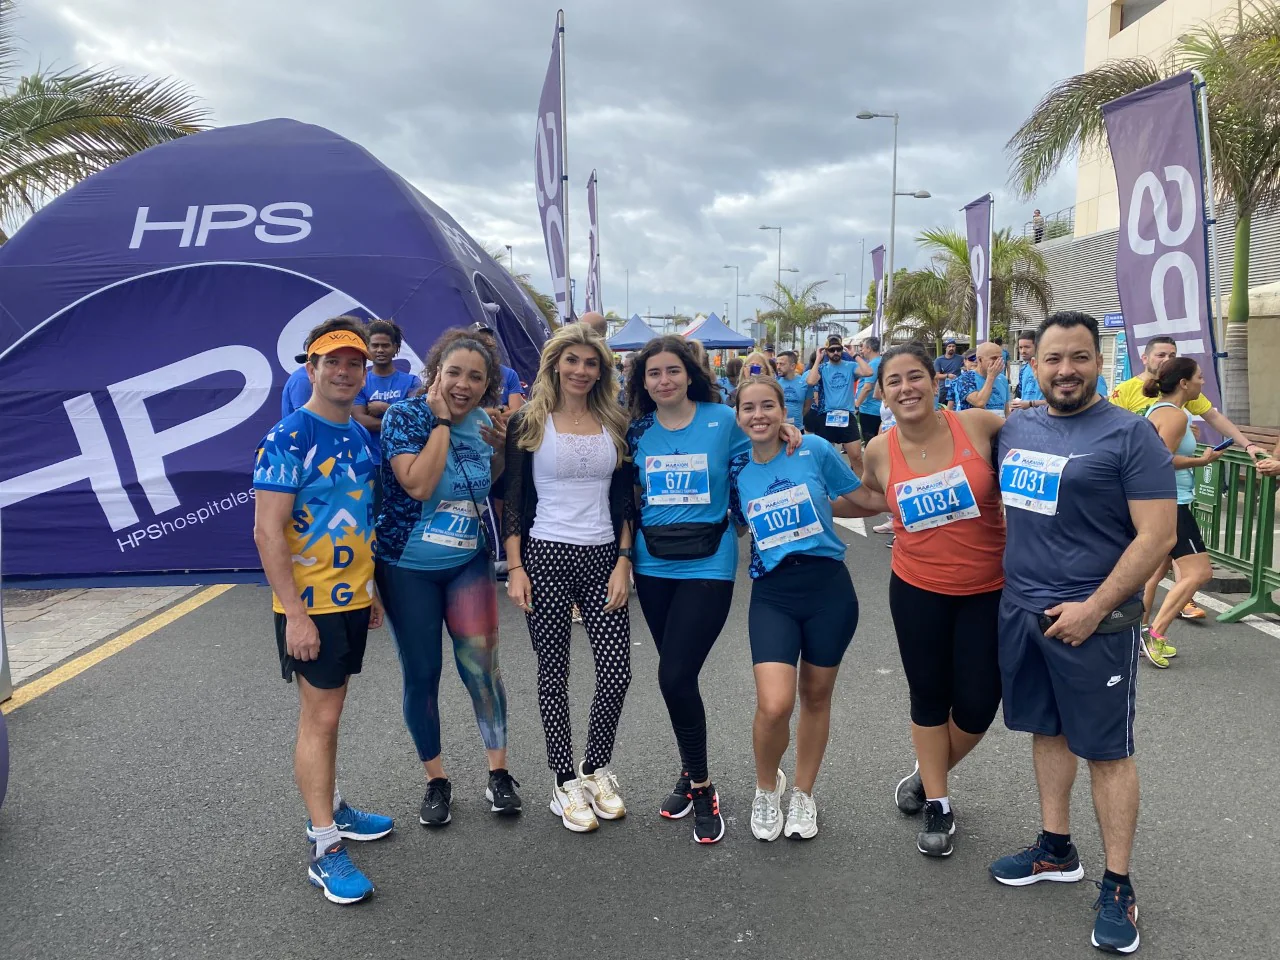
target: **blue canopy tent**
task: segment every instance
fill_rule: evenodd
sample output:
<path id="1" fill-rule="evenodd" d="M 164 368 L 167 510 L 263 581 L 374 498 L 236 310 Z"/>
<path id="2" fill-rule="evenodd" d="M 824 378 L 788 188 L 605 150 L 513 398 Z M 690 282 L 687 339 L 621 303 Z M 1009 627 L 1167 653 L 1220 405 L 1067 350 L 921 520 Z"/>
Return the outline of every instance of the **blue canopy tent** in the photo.
<path id="1" fill-rule="evenodd" d="M 694 330 L 686 334 L 688 338 L 700 341 L 706 349 L 740 349 L 751 348 L 754 344 L 754 340 L 733 331 L 719 319 L 713 312 L 709 317 Z"/>
<path id="2" fill-rule="evenodd" d="M 611 349 L 617 351 L 639 350 L 647 343 L 659 335 L 650 328 L 641 318 L 638 314 L 634 314 L 622 328 L 611 338 L 606 342 Z"/>
<path id="3" fill-rule="evenodd" d="M 13 415 L 7 429 L 9 455 L 0 468 L 4 576 L 95 578 L 180 571 L 206 573 L 259 569 L 252 534 L 251 464 L 255 445 L 280 417 L 280 393 L 311 326 L 341 313 L 392 318 L 405 330 L 405 356 L 416 369 L 442 330 L 486 320 L 496 329 L 510 365 L 531 381 L 548 328 L 533 301 L 444 210 L 358 145 L 322 128 L 282 118 L 205 132 L 151 148 L 85 180 L 38 212 L 0 250 L 0 395 Z"/>

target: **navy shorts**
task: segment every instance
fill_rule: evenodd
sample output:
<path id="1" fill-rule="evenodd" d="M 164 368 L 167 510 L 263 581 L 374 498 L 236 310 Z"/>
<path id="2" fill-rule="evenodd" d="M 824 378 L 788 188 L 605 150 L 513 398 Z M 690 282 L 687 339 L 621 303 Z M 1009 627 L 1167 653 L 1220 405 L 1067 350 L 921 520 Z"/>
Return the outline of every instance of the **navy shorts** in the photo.
<path id="1" fill-rule="evenodd" d="M 1012 602 L 1006 593 L 999 610 L 999 653 L 1005 725 L 1012 730 L 1050 736 L 1065 736 L 1071 752 L 1082 759 L 1100 761 L 1132 757 L 1139 643 L 1139 624 L 1115 633 L 1095 634 L 1078 647 L 1044 636 L 1039 624 L 1040 613 L 1026 610 Z"/>
<path id="2" fill-rule="evenodd" d="M 801 659 L 816 667 L 835 667 L 839 665 L 856 629 L 859 617 L 859 606 L 848 570 L 843 562 L 832 558 L 792 555 L 783 559 L 776 568 L 753 582 L 749 611 L 749 632 L 753 664 L 780 662 L 795 666 Z"/>
<path id="3" fill-rule="evenodd" d="M 287 653 L 286 640 L 287 619 L 283 613 L 274 613 L 275 632 L 282 677 L 286 682 L 292 682 L 295 673 L 305 678 L 311 686 L 320 689 L 337 689 L 345 684 L 349 676 L 361 672 L 372 608 L 367 606 L 360 609 L 310 615 L 319 634 L 320 648 L 317 659 L 310 661 L 297 660 Z"/>

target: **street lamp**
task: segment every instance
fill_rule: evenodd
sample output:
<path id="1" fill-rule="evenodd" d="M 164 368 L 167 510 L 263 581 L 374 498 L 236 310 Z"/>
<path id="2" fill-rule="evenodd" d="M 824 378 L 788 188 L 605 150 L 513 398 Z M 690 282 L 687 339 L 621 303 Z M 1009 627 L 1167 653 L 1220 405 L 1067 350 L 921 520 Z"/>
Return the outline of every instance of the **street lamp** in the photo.
<path id="1" fill-rule="evenodd" d="M 896 200 L 898 196 L 910 196 L 920 199 L 928 198 L 930 194 L 926 191 L 918 191 L 907 193 L 900 193 L 897 189 L 897 168 L 899 116 L 898 112 L 886 113 L 863 110 L 856 115 L 859 120 L 867 120 L 881 118 L 892 119 L 894 128 L 891 197 L 891 220 L 887 256 L 888 264 L 885 295 L 887 300 L 892 291 L 894 271 L 894 258 L 896 223 Z"/>
<path id="2" fill-rule="evenodd" d="M 782 227 L 763 225 L 758 228 L 761 230 L 776 230 L 778 233 L 778 256 L 777 263 L 778 269 L 777 282 L 779 289 L 781 286 L 781 279 L 780 275 L 782 271 L 781 264 L 782 234 Z"/>
<path id="3" fill-rule="evenodd" d="M 740 308 L 738 304 L 738 298 L 741 296 L 739 292 L 739 283 L 740 275 L 739 266 L 735 265 L 724 265 L 722 269 L 733 269 L 735 272 L 735 290 L 734 311 L 737 316 L 737 323 L 734 328 L 740 330 Z"/>

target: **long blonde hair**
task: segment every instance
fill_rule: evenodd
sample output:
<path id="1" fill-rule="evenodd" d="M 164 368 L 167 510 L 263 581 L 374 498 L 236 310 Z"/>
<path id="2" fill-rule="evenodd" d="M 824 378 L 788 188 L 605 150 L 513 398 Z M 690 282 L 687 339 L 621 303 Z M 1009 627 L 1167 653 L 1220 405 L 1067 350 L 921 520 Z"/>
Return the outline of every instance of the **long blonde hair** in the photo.
<path id="1" fill-rule="evenodd" d="M 619 466 L 627 457 L 626 437 L 629 426 L 629 419 L 617 401 L 617 388 L 611 354 L 604 340 L 581 323 L 563 325 L 544 345 L 538 372 L 530 390 L 530 399 L 519 411 L 524 423 L 519 443 L 522 450 L 533 452 L 541 446 L 547 421 L 560 402 L 559 360 L 570 346 L 589 346 L 597 352 L 601 365 L 600 377 L 587 397 L 587 408 L 601 423 L 613 442 L 618 454 L 617 462 Z"/>

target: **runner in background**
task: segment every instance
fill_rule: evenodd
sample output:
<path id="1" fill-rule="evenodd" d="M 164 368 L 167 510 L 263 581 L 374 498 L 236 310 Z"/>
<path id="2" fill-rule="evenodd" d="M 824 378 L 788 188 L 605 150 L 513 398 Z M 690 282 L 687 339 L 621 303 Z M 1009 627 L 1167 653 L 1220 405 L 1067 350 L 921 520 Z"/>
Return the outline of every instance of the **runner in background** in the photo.
<path id="1" fill-rule="evenodd" d="M 1142 354 L 1143 370 L 1137 375 L 1117 385 L 1110 395 L 1111 402 L 1141 416 L 1153 405 L 1154 401 L 1143 393 L 1144 385 L 1153 380 L 1164 363 L 1177 356 L 1177 347 L 1173 337 L 1160 335 L 1152 338 L 1145 346 Z M 1213 406 L 1202 393 L 1198 398 L 1188 403 L 1187 409 L 1193 416 L 1202 418 L 1207 425 L 1218 433 L 1235 441 L 1235 447 L 1256 458 L 1265 454 L 1265 450 L 1245 436 L 1235 424 Z M 1206 612 L 1192 601 L 1186 604 L 1179 615 L 1184 619 L 1205 619 Z"/>
<path id="2" fill-rule="evenodd" d="M 497 355 L 472 329 L 450 329 L 441 334 L 426 360 L 427 391 L 393 406 L 384 414 L 382 435 L 385 502 L 378 519 L 377 581 L 403 672 L 403 716 L 428 781 L 418 820 L 425 827 L 442 827 L 451 822 L 452 785 L 445 772 L 441 750 L 439 688 L 443 668 L 442 633 L 447 626 L 458 672 L 468 691 L 488 759 L 489 776 L 485 794 L 493 813 L 514 815 L 523 809 L 517 783 L 507 769 L 506 695 L 499 668 L 496 594 L 489 549 L 480 511 L 494 477 L 504 470 L 505 418 L 492 420 L 483 407 L 495 405 L 502 381 Z"/>
<path id="3" fill-rule="evenodd" d="M 957 411 L 975 408 L 986 409 L 1007 417 L 1010 403 L 1008 380 L 1004 373 L 1003 348 L 992 342 L 979 344 L 976 353 L 976 369 L 964 371 L 953 383 L 952 389 Z"/>
<path id="4" fill-rule="evenodd" d="M 751 450 L 738 453 L 730 464 L 731 510 L 740 531 L 751 531 L 751 592 L 749 632 L 758 703 L 752 728 L 757 780 L 750 825 L 755 838 L 771 842 L 783 834 L 794 839 L 811 839 L 819 829 L 813 791 L 828 740 L 832 696 L 840 664 L 858 623 L 858 603 L 844 558 L 846 547 L 834 531 L 833 505 L 845 516 L 871 516 L 885 509 L 884 497 L 870 494 L 828 442 L 805 435 L 795 456 L 787 456 L 782 431 L 787 422 L 782 386 L 765 375 L 744 381 L 738 392 L 737 424 L 751 439 Z M 788 781 L 779 766 L 789 741 L 789 726 L 798 690 L 800 699 L 794 785 L 783 820 L 782 801 Z"/>
<path id="5" fill-rule="evenodd" d="M 372 320 L 368 325 L 372 366 L 367 372 L 365 386 L 357 397 L 353 409 L 353 417 L 376 438 L 380 435 L 382 419 L 390 405 L 408 397 L 420 389 L 423 384 L 417 375 L 397 369 L 393 363 L 403 344 L 403 332 L 396 323 L 385 320 Z"/>
<path id="6" fill-rule="evenodd" d="M 351 418 L 352 403 L 364 384 L 368 347 L 364 323 L 353 317 L 341 317 L 321 323 L 306 337 L 307 373 L 314 390 L 305 405 L 282 419 L 260 442 L 254 464 L 255 513 L 254 540 L 272 592 L 277 652 L 284 681 L 298 680 L 299 718 L 294 755 L 294 777 L 307 810 L 308 880 L 332 902 L 349 905 L 371 896 L 374 887 L 351 861 L 342 840 L 376 840 L 392 832 L 392 818 L 352 808 L 340 797 L 335 774 L 339 725 L 351 676 L 361 672 L 368 631 L 381 626 L 382 610 L 373 586 L 373 442 L 367 431 Z"/>
<path id="7" fill-rule="evenodd" d="M 1156 377 L 1144 385 L 1145 396 L 1156 401 L 1145 414 L 1172 455 L 1177 487 L 1177 539 L 1167 558 L 1148 581 L 1144 594 L 1143 654 L 1155 666 L 1166 669 L 1177 652 L 1167 641 L 1167 633 L 1172 623 L 1197 590 L 1213 578 L 1210 560 L 1190 505 L 1194 500 L 1194 470 L 1219 460 L 1223 452 L 1210 449 L 1196 456 L 1197 444 L 1191 428 L 1192 415 L 1187 406 L 1202 394 L 1204 378 L 1198 364 L 1190 358 L 1172 358 L 1164 363 Z M 1177 580 L 1157 612 L 1154 607 L 1158 586 L 1170 562 L 1177 568 Z"/>
<path id="8" fill-rule="evenodd" d="M 945 857 L 952 853 L 955 822 L 949 795 L 948 772 L 978 744 L 994 719 L 1001 695 L 997 640 L 1005 538 L 998 480 L 992 463 L 994 439 L 1005 422 L 991 411 L 969 410 L 962 413 L 934 409 L 933 374 L 928 353 L 916 343 L 887 350 L 880 366 L 879 386 L 897 425 L 868 445 L 864 484 L 887 497 L 896 536 L 889 587 L 890 607 L 910 694 L 911 734 L 917 758 L 915 769 L 898 783 L 894 802 L 907 815 L 926 811 L 916 848 L 926 856 Z"/>
<path id="9" fill-rule="evenodd" d="M 934 366 L 935 374 L 942 379 L 937 388 L 937 397 L 939 406 L 946 407 L 950 399 L 950 383 L 964 370 L 964 357 L 957 352 L 957 344 L 955 339 L 949 338 L 944 341 L 944 354 L 934 359 Z"/>
<path id="10" fill-rule="evenodd" d="M 811 406 L 814 389 L 795 371 L 799 356 L 793 351 L 784 351 L 776 356 L 777 378 L 785 398 L 787 413 L 787 421 L 798 429 L 803 429 L 805 416 Z"/>
<path id="11" fill-rule="evenodd" d="M 1020 362 L 1018 396 L 1009 402 L 1011 410 L 1023 410 L 1038 406 L 1045 406 L 1046 402 L 1040 389 L 1033 363 L 1035 348 L 1035 333 L 1029 331 L 1018 334 L 1017 347 Z"/>
<path id="12" fill-rule="evenodd" d="M 881 342 L 879 338 L 872 336 L 864 340 L 861 349 L 863 359 L 871 374 L 859 380 L 858 395 L 855 401 L 857 406 L 860 431 L 864 448 L 880 431 L 880 423 L 881 403 L 875 393 L 878 371 L 880 364 L 880 352 Z"/>
<path id="13" fill-rule="evenodd" d="M 743 359 L 739 356 L 733 356 L 724 365 L 724 374 L 715 380 L 721 392 L 721 401 L 726 402 L 735 389 L 743 368 Z"/>
<path id="14" fill-rule="evenodd" d="M 873 377 L 873 369 L 861 358 L 846 360 L 847 355 L 839 336 L 831 335 L 822 354 L 805 377 L 810 386 L 820 386 L 823 406 L 823 418 L 819 432 L 823 438 L 843 449 L 855 473 L 861 472 L 861 448 L 856 406 L 856 385 L 858 377 Z"/>

